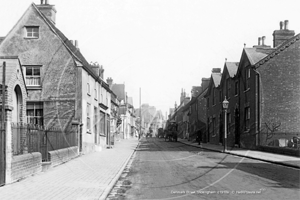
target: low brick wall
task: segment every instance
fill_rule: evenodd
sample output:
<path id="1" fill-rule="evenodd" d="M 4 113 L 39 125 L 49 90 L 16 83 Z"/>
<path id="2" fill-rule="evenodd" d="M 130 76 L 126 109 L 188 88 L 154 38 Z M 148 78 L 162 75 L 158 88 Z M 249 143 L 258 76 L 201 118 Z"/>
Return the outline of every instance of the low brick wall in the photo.
<path id="1" fill-rule="evenodd" d="M 33 153 L 31 153 L 15 156 L 13 156 L 12 161 L 11 168 L 12 166 L 11 175 L 11 181 L 14 182 L 21 179 L 34 174 L 42 171 L 42 167 L 41 165 L 42 161 L 42 157 L 41 153 L 37 152 Z"/>
<path id="2" fill-rule="evenodd" d="M 57 150 L 51 151 L 48 152 L 50 160 L 52 166 L 56 166 L 66 162 L 78 156 L 78 147 L 76 146 L 72 147 Z"/>

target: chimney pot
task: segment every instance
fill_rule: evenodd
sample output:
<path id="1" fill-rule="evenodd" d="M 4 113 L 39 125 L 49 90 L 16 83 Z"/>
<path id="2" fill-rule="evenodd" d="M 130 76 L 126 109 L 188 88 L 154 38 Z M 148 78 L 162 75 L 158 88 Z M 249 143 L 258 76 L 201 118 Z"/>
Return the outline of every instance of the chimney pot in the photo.
<path id="1" fill-rule="evenodd" d="M 41 0 L 41 6 L 44 2 L 44 0 Z"/>
<path id="2" fill-rule="evenodd" d="M 281 20 L 280 22 L 280 30 L 282 30 L 283 26 L 283 22 Z"/>
<path id="3" fill-rule="evenodd" d="M 78 48 L 78 42 L 79 41 L 75 40 L 75 47 Z"/>
<path id="4" fill-rule="evenodd" d="M 262 44 L 264 47 L 265 43 L 265 38 L 267 37 L 263 36 L 262 36 L 261 40 L 262 38 Z"/>
<path id="5" fill-rule="evenodd" d="M 49 4 L 49 0 L 45 0 L 45 4 L 48 5 Z"/>
<path id="6" fill-rule="evenodd" d="M 261 37 L 258 37 L 258 45 L 261 45 Z"/>
<path id="7" fill-rule="evenodd" d="M 284 22 L 284 29 L 287 30 L 288 30 L 288 22 L 290 21 L 286 20 Z"/>
<path id="8" fill-rule="evenodd" d="M 221 73 L 221 68 L 213 68 L 212 71 L 212 73 Z"/>

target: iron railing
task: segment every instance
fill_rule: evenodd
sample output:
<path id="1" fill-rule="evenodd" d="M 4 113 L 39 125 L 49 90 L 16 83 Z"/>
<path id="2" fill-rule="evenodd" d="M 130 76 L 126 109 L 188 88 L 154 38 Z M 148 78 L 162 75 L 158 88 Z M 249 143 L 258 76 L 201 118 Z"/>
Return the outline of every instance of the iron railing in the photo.
<path id="1" fill-rule="evenodd" d="M 12 143 L 13 155 L 18 155 L 26 153 L 39 152 L 42 154 L 42 161 L 48 161 L 48 151 L 56 150 L 70 147 L 77 146 L 77 127 L 73 126 L 66 130 L 62 130 L 58 128 L 46 128 L 42 126 L 30 124 L 20 123 L 12 123 Z"/>

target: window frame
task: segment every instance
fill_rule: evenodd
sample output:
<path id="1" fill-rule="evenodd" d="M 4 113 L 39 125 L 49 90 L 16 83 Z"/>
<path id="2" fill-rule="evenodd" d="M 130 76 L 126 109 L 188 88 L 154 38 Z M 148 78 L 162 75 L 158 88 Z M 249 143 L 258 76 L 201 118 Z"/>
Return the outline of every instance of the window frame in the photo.
<path id="1" fill-rule="evenodd" d="M 23 65 L 23 72 L 25 79 L 25 83 L 27 87 L 40 87 L 42 86 L 41 79 L 41 73 L 42 69 L 41 71 L 42 66 L 40 65 Z M 29 78 L 34 78 L 32 79 L 36 78 L 36 79 L 38 83 L 39 84 L 30 84 L 28 83 L 32 81 L 29 81 Z M 34 73 L 34 69 L 39 69 L 38 72 L 39 70 L 39 75 L 35 75 Z M 31 75 L 27 75 L 27 72 L 29 68 L 31 68 L 32 73 Z M 35 82 L 34 80 L 33 82 Z"/>
<path id="2" fill-rule="evenodd" d="M 250 130 L 250 125 L 251 111 L 249 106 L 248 106 L 246 107 L 245 108 L 245 130 L 247 130 L 245 131 Z"/>
<path id="3" fill-rule="evenodd" d="M 40 36 L 39 30 L 39 26 L 35 26 L 33 25 L 31 26 L 27 26 L 23 27 L 25 28 L 25 38 L 28 39 L 38 39 Z M 34 35 L 36 32 L 37 36 Z M 38 31 L 33 31 L 36 29 Z M 29 29 L 33 29 L 30 31 L 29 30 Z M 30 36 L 29 34 L 30 33 Z"/>
<path id="4" fill-rule="evenodd" d="M 44 112 L 42 111 L 44 111 L 43 106 L 43 102 L 27 102 L 26 105 L 26 115 L 27 123 L 29 124 L 33 124 L 43 126 L 43 116 Z M 32 104 L 33 106 L 33 113 L 32 117 L 31 115 L 28 115 L 29 110 L 32 110 L 32 109 L 27 109 L 29 108 L 29 104 Z M 37 111 L 39 110 L 40 111 L 40 115 L 37 115 Z M 30 123 L 31 120 L 29 119 L 33 119 L 34 123 Z M 40 108 L 37 107 L 42 107 Z M 41 123 L 38 123 L 39 122 Z"/>
<path id="5" fill-rule="evenodd" d="M 237 79 L 235 82 L 235 95 L 237 96 L 239 92 L 239 82 Z"/>
<path id="6" fill-rule="evenodd" d="M 251 71 L 250 67 L 247 67 L 245 70 L 245 76 L 246 88 L 245 86 L 246 90 L 250 89 L 250 85 Z"/>
<path id="7" fill-rule="evenodd" d="M 87 119 L 87 124 L 86 129 L 87 127 L 87 132 L 90 133 L 91 129 L 90 113 L 90 109 L 91 105 L 90 103 L 87 103 L 87 108 L 86 112 L 87 116 L 86 121 Z"/>

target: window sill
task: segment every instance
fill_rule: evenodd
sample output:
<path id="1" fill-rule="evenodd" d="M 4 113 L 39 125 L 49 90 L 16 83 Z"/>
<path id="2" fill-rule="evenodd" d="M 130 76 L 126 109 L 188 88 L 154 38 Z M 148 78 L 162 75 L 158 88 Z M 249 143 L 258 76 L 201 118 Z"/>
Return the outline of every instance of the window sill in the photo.
<path id="1" fill-rule="evenodd" d="M 39 37 L 24 37 L 24 39 L 39 39 Z"/>
<path id="2" fill-rule="evenodd" d="M 36 86 L 26 85 L 27 89 L 34 90 L 41 90 L 42 88 L 42 86 Z"/>

